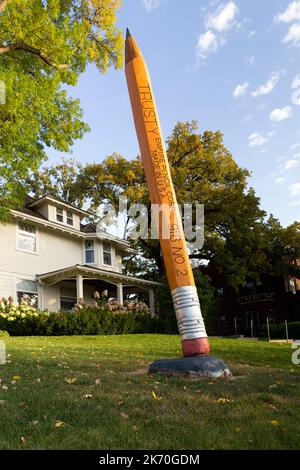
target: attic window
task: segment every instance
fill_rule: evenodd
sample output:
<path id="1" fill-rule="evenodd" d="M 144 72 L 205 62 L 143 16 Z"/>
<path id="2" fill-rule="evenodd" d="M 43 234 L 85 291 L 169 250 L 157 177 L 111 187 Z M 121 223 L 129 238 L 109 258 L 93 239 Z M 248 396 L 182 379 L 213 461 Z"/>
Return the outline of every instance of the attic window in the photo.
<path id="1" fill-rule="evenodd" d="M 67 211 L 67 224 L 73 226 L 73 213 L 69 211 Z"/>
<path id="2" fill-rule="evenodd" d="M 63 209 L 59 208 L 56 208 L 56 220 L 59 222 L 63 223 Z"/>

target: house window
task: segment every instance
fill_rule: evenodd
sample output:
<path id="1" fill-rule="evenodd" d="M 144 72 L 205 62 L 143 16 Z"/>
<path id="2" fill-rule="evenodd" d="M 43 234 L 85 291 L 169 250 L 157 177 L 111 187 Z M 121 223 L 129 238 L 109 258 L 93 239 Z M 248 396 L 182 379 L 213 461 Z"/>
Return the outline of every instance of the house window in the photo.
<path id="1" fill-rule="evenodd" d="M 92 240 L 87 240 L 85 243 L 85 254 L 86 264 L 92 264 L 95 262 L 94 245 L 94 241 Z"/>
<path id="2" fill-rule="evenodd" d="M 77 299 L 75 298 L 61 297 L 60 300 L 60 310 L 65 311 L 72 311 L 72 308 L 73 310 L 75 304 L 77 303 Z"/>
<path id="3" fill-rule="evenodd" d="M 59 222 L 63 223 L 63 209 L 59 208 L 56 208 L 56 220 Z"/>
<path id="4" fill-rule="evenodd" d="M 71 311 L 76 303 L 77 303 L 76 292 L 76 286 L 74 282 L 67 282 L 69 281 L 62 283 L 61 287 L 60 288 L 60 309 L 64 311 Z"/>
<path id="5" fill-rule="evenodd" d="M 218 297 L 223 297 L 224 295 L 224 288 L 222 287 L 220 288 L 218 288 L 217 291 Z"/>
<path id="6" fill-rule="evenodd" d="M 112 265 L 112 261 L 111 246 L 109 243 L 103 243 L 103 263 L 106 265 Z"/>
<path id="7" fill-rule="evenodd" d="M 69 211 L 67 211 L 67 224 L 73 226 L 73 213 Z"/>
<path id="8" fill-rule="evenodd" d="M 21 303 L 21 301 L 25 301 L 31 305 L 37 308 L 38 308 L 37 282 L 35 281 L 18 279 L 16 285 L 17 291 L 17 295 L 18 303 Z"/>
<path id="9" fill-rule="evenodd" d="M 36 243 L 36 230 L 35 226 L 25 223 L 20 222 L 18 226 L 18 238 L 17 245 L 18 249 L 26 251 L 33 253 L 36 253 L 37 244 Z"/>

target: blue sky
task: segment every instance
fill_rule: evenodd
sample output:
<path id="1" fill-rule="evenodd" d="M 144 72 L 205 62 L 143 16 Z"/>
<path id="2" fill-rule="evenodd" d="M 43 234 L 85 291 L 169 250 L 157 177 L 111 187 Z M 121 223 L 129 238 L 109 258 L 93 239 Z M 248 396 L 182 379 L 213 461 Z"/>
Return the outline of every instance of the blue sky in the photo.
<path id="1" fill-rule="evenodd" d="M 224 143 L 233 155 L 238 164 L 249 169 L 253 173 L 248 183 L 254 187 L 264 209 L 279 219 L 284 226 L 300 219 L 300 1 L 276 0 L 124 0 L 118 14 L 117 26 L 124 30 L 128 27 L 137 40 L 147 62 L 150 72 L 165 138 L 169 135 L 177 121 L 198 120 L 200 130 L 220 130 L 224 135 Z M 104 77 L 92 66 L 80 78 L 77 86 L 69 89 L 69 94 L 80 99 L 84 112 L 84 117 L 92 130 L 73 146 L 73 155 L 81 162 L 101 161 L 109 154 L 117 152 L 129 159 L 135 157 L 139 152 L 128 95 L 124 71 L 112 70 Z M 49 163 L 57 162 L 64 154 L 49 150 Z"/>

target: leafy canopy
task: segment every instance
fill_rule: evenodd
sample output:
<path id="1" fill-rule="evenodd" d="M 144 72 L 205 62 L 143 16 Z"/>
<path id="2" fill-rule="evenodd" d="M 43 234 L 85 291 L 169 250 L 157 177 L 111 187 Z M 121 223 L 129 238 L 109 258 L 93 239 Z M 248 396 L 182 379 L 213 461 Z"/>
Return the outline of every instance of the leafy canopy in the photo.
<path id="1" fill-rule="evenodd" d="M 123 58 L 123 41 L 121 32 L 115 27 L 116 11 L 120 4 L 119 0 L 43 0 L 0 0 L 0 81 L 4 82 L 6 89 L 6 104 L 0 105 L 0 221 L 5 220 L 8 215 L 8 209 L 21 204 L 26 190 L 24 182 L 30 171 L 37 171 L 41 163 L 46 157 L 46 147 L 52 147 L 60 151 L 69 151 L 75 139 L 82 138 L 88 127 L 83 121 L 79 101 L 69 98 L 62 85 L 75 85 L 79 76 L 86 68 L 89 63 L 94 63 L 100 72 L 104 73 L 112 66 L 120 69 Z"/>
<path id="2" fill-rule="evenodd" d="M 211 266 L 222 272 L 229 283 L 235 287 L 244 284 L 248 278 L 256 279 L 263 274 L 286 275 L 294 270 L 293 263 L 300 255 L 300 239 L 299 224 L 295 223 L 286 229 L 282 228 L 279 222 L 271 216 L 266 221 L 266 214 L 260 207 L 260 201 L 253 189 L 248 187 L 247 181 L 250 174 L 246 169 L 240 168 L 224 145 L 221 132 L 206 131 L 202 134 L 198 134 L 196 122 L 186 123 L 178 122 L 167 141 L 167 151 L 179 204 L 199 202 L 205 205 L 205 242 L 202 248 L 191 253 L 191 258 L 195 260 L 207 259 Z M 59 166 L 49 171 L 54 175 L 57 169 L 59 173 L 51 183 L 43 182 L 43 174 L 47 176 L 47 170 L 42 170 L 36 180 L 43 188 L 33 190 L 37 196 L 48 188 L 63 184 L 64 190 L 60 187 L 58 194 L 61 198 L 66 193 L 71 203 L 84 204 L 92 210 L 108 200 L 118 208 L 119 196 L 127 196 L 129 204 L 140 203 L 150 206 L 148 191 L 140 158 L 128 160 L 117 154 L 113 154 L 100 163 L 89 163 L 80 169 L 72 182 L 72 191 L 68 193 L 68 179 Z M 164 275 L 164 266 L 158 241 L 149 239 L 135 242 L 141 256 L 133 256 L 127 263 L 126 269 L 132 273 L 154 278 Z M 65 165 L 69 166 L 69 175 L 73 170 L 74 162 L 66 160 Z"/>

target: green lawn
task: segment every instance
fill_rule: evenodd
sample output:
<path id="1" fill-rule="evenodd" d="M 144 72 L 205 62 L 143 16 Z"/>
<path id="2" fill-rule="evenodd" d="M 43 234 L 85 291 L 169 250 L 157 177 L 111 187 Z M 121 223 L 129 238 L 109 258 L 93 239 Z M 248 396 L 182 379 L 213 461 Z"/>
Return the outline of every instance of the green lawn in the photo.
<path id="1" fill-rule="evenodd" d="M 175 336 L 148 335 L 76 337 L 25 337 L 5 339 L 10 363 L 0 366 L 0 449 L 300 449 L 300 366 L 293 366 L 291 362 L 292 346 L 285 344 L 269 344 L 265 342 L 238 341 L 231 339 L 211 339 L 214 354 L 226 360 L 234 374 L 232 379 L 210 380 L 206 379 L 196 380 L 147 375 L 145 370 L 150 362 L 158 358 L 174 357 L 181 354 L 179 338 Z"/>

